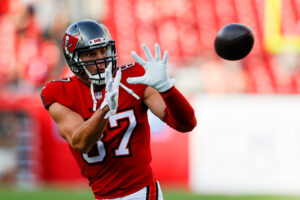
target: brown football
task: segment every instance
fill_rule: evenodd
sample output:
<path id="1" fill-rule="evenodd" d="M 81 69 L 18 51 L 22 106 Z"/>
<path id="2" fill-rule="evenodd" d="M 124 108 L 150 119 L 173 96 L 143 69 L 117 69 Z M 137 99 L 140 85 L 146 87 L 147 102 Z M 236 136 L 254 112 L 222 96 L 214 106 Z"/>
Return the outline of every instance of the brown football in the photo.
<path id="1" fill-rule="evenodd" d="M 215 39 L 215 43 L 214 44 L 216 53 L 221 57 L 227 60 L 239 60 L 247 56 L 253 47 L 254 43 L 254 35 L 252 29 L 247 26 L 242 24 L 232 23 L 234 24 L 229 24 L 223 27 L 218 33 Z"/>

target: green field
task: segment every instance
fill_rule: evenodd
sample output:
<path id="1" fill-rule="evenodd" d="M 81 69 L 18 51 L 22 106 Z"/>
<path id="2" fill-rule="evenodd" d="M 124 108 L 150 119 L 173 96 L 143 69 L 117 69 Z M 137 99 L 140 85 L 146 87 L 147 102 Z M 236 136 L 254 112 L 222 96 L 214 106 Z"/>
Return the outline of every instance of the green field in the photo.
<path id="1" fill-rule="evenodd" d="M 93 196 L 91 192 L 86 189 L 78 189 L 74 190 L 68 189 L 56 189 L 58 188 L 53 189 L 47 188 L 48 189 L 30 190 L 32 191 L 17 190 L 5 188 L 0 188 L 0 200 L 93 200 Z M 168 190 L 164 189 L 164 199 L 167 200 L 299 200 L 300 198 L 299 196 L 219 196 L 213 195 L 215 196 L 205 195 L 198 195 L 192 194 L 186 191 L 179 190 Z"/>

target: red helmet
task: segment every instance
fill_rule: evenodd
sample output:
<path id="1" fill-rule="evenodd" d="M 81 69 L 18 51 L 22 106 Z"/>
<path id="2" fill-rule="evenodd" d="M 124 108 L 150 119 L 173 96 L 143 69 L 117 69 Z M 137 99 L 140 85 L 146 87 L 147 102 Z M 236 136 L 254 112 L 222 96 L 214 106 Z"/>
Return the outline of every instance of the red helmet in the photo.
<path id="1" fill-rule="evenodd" d="M 84 79 L 89 79 L 93 83 L 99 85 L 105 84 L 104 72 L 99 70 L 98 66 L 104 63 L 106 68 L 110 63 L 112 64 L 113 74 L 116 70 L 117 64 L 117 57 L 115 45 L 115 41 L 111 39 L 110 34 L 107 29 L 104 25 L 93 20 L 84 19 L 86 20 L 80 20 L 70 25 L 67 29 L 64 35 L 62 42 L 62 47 L 64 56 L 72 72 L 77 76 Z M 79 56 L 81 52 L 88 51 L 94 49 L 101 48 L 105 47 L 107 48 L 107 56 L 103 58 L 94 60 L 82 61 Z M 98 73 L 92 76 L 86 68 L 87 65 L 94 65 L 97 67 Z M 85 77 L 84 72 L 86 75 Z"/>

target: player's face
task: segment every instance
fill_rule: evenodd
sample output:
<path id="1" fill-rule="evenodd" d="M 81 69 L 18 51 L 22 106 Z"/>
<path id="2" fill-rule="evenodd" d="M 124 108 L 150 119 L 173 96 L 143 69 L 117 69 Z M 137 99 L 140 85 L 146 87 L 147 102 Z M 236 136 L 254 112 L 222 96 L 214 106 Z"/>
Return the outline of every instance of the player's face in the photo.
<path id="1" fill-rule="evenodd" d="M 103 58 L 107 56 L 107 49 L 105 46 L 104 48 L 100 48 L 87 51 L 81 53 L 80 57 L 82 61 L 96 60 L 99 59 Z M 96 66 L 95 62 L 86 62 L 86 69 L 93 75 L 99 72 L 97 71 L 100 70 L 100 72 L 101 72 L 105 70 L 105 65 L 104 63 L 100 64 L 96 64 L 98 65 Z M 98 66 L 98 70 L 97 69 Z"/>

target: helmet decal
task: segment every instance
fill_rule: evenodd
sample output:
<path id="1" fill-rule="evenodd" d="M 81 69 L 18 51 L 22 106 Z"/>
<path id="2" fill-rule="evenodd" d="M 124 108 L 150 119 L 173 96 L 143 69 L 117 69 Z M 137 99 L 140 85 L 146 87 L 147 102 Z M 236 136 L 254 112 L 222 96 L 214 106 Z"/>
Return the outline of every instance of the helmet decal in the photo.
<path id="1" fill-rule="evenodd" d="M 98 44 L 104 41 L 104 39 L 102 38 L 96 38 L 91 40 L 88 42 L 91 46 L 92 45 Z"/>
<path id="2" fill-rule="evenodd" d="M 79 35 L 79 34 L 73 36 L 66 33 L 64 36 L 63 41 L 63 48 L 67 50 L 69 51 L 67 52 L 73 52 L 75 49 L 78 41 Z"/>

